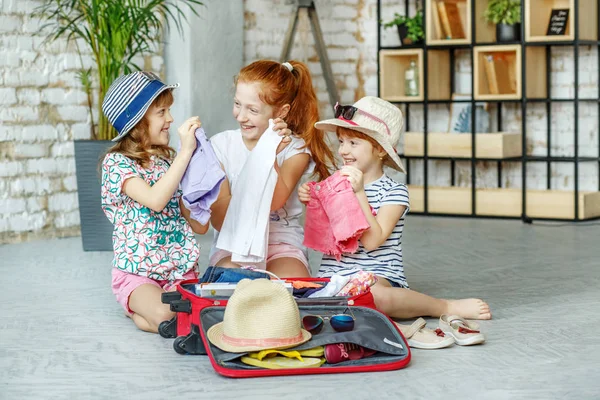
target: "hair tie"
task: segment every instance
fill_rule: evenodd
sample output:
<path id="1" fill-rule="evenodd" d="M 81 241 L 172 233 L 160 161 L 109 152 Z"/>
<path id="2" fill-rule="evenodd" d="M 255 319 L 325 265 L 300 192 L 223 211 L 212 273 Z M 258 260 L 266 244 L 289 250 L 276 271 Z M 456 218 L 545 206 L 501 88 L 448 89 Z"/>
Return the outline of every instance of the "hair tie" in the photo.
<path id="1" fill-rule="evenodd" d="M 281 64 L 285 67 L 291 72 L 293 71 L 293 67 L 289 62 L 285 62 Z"/>

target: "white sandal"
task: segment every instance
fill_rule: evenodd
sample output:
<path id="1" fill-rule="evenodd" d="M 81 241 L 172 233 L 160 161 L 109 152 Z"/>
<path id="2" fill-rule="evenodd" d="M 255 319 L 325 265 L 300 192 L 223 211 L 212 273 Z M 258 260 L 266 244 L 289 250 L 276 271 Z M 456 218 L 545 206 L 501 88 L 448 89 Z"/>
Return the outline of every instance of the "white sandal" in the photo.
<path id="1" fill-rule="evenodd" d="M 445 333 L 454 338 L 457 344 L 464 346 L 480 344 L 484 342 L 485 338 L 484 334 L 479 331 L 479 325 L 474 322 L 470 322 L 459 316 L 453 315 L 450 316 L 446 315 L 441 315 L 439 324 L 441 328 Z"/>
<path id="2" fill-rule="evenodd" d="M 407 341 L 408 345 L 413 348 L 426 349 L 437 349 L 449 347 L 455 343 L 453 336 L 446 336 L 442 330 L 438 328 L 436 330 L 432 330 L 426 327 L 426 322 L 423 318 L 419 318 L 409 326 L 401 325 L 397 323 L 396 324 L 401 331 Z"/>

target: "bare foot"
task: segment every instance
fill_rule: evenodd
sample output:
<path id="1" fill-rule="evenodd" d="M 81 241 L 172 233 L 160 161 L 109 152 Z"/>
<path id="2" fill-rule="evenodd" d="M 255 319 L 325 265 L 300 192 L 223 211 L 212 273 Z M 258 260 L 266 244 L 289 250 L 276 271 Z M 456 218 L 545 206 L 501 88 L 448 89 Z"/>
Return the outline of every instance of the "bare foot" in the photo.
<path id="1" fill-rule="evenodd" d="M 450 300 L 446 300 L 447 304 L 447 309 L 446 313 L 449 315 L 457 315 L 466 319 L 475 319 L 486 320 L 491 319 L 491 312 L 488 304 L 480 299 L 470 298 L 472 299 Z"/>

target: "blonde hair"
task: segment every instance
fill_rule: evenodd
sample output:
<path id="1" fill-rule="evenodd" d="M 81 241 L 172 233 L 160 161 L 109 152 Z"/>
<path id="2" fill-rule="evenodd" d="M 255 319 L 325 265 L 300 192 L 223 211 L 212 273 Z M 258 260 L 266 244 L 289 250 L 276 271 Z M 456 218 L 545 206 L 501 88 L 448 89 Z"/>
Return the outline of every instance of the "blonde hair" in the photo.
<path id="1" fill-rule="evenodd" d="M 148 167 L 152 155 L 160 157 L 168 161 L 172 160 L 176 153 L 174 149 L 167 145 L 152 145 L 148 134 L 149 124 L 146 113 L 144 116 L 132 129 L 124 138 L 110 148 L 106 153 L 119 153 L 137 162 L 144 168 Z M 171 90 L 165 90 L 159 94 L 148 109 L 149 110 L 155 107 L 169 107 L 173 104 L 174 100 Z"/>

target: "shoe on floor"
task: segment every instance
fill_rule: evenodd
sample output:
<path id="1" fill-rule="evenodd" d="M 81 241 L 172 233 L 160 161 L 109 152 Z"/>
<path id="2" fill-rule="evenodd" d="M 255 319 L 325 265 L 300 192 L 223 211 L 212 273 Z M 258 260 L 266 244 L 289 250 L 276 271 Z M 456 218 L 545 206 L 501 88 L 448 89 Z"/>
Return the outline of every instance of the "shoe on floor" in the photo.
<path id="1" fill-rule="evenodd" d="M 484 342 L 485 338 L 484 334 L 479 331 L 479 326 L 477 323 L 468 321 L 459 316 L 453 315 L 449 316 L 443 314 L 440 318 L 439 324 L 442 330 L 448 335 L 454 338 L 457 344 L 464 346 L 480 344 Z"/>
<path id="2" fill-rule="evenodd" d="M 401 331 L 407 341 L 408 345 L 413 348 L 426 349 L 439 349 L 448 347 L 454 344 L 454 337 L 445 335 L 443 331 L 439 329 L 433 330 L 426 328 L 426 322 L 423 318 L 419 318 L 409 326 L 403 325 L 396 323 L 397 326 Z"/>

